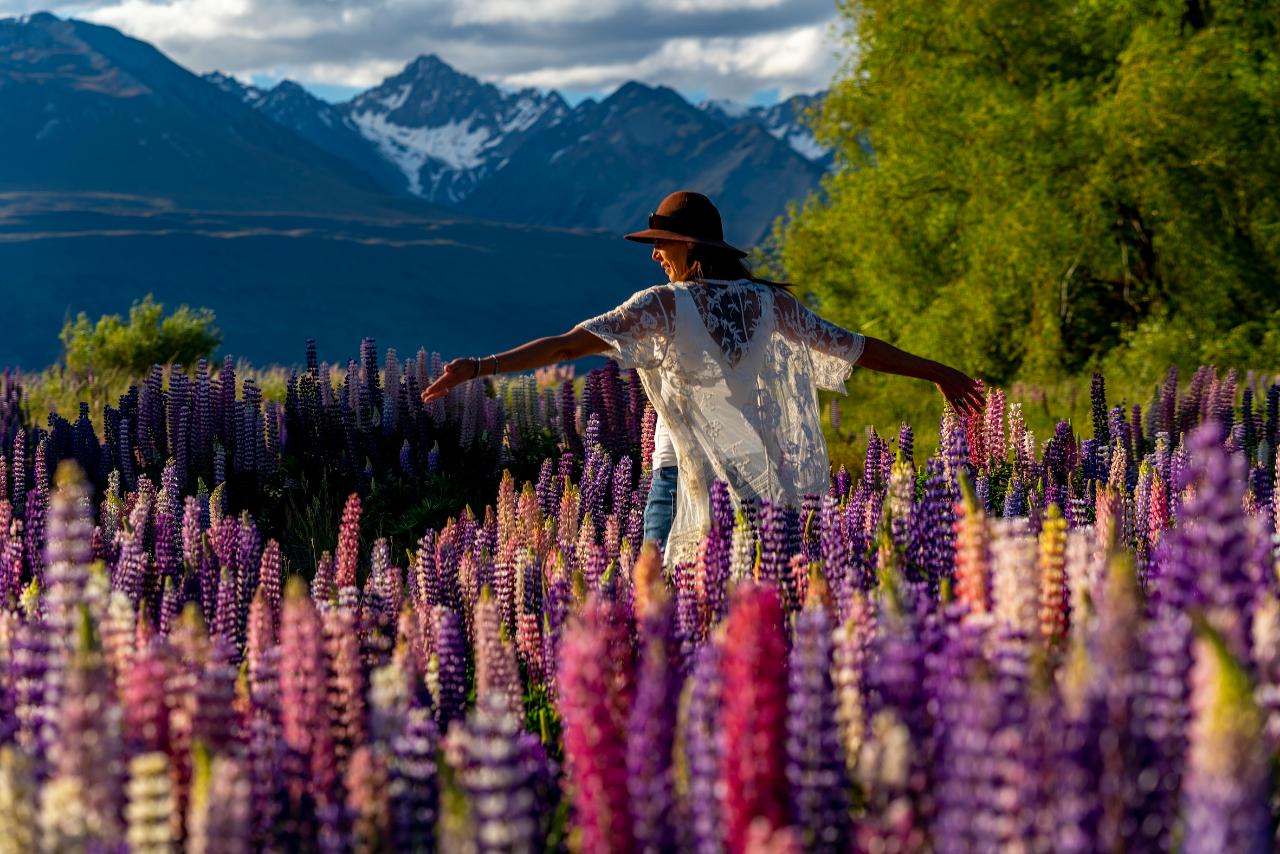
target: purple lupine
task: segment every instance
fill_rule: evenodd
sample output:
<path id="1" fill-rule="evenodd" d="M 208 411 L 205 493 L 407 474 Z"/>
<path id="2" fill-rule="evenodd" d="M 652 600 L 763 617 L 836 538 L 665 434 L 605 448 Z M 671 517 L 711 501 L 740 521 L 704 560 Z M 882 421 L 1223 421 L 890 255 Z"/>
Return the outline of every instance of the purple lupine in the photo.
<path id="1" fill-rule="evenodd" d="M 437 664 L 436 714 L 440 730 L 447 730 L 450 723 L 461 718 L 466 698 L 466 649 L 461 622 L 457 614 L 446 607 L 436 605 L 433 609 L 432 621 L 435 629 L 434 646 Z"/>
<path id="2" fill-rule="evenodd" d="M 61 678 L 58 645 L 59 641 L 44 620 L 30 620 L 19 623 L 10 645 L 7 677 L 13 685 L 17 729 L 14 737 L 18 746 L 33 762 L 33 774 L 37 781 L 47 777 L 49 753 L 55 738 L 57 723 L 56 682 Z"/>
<path id="3" fill-rule="evenodd" d="M 923 497 L 911 509 L 909 562 L 918 574 L 909 580 L 927 583 L 930 591 L 936 595 L 943 581 L 954 579 L 955 557 L 955 495 L 940 460 L 935 457 L 927 462 Z"/>
<path id="4" fill-rule="evenodd" d="M 1178 524 L 1162 538 L 1157 584 L 1159 598 L 1183 610 L 1195 605 L 1208 607 L 1210 620 L 1226 635 L 1235 655 L 1246 652 L 1255 586 L 1251 577 L 1247 518 L 1242 507 L 1245 485 L 1245 461 L 1241 454 L 1228 454 L 1222 447 L 1222 427 L 1211 422 L 1197 429 L 1191 436 L 1192 460 L 1187 476 L 1196 490 L 1178 509 Z"/>
<path id="5" fill-rule="evenodd" d="M 698 649 L 685 687 L 688 697 L 680 732 L 680 737 L 688 770 L 688 789 L 681 801 L 686 811 L 685 819 L 687 836 L 683 841 L 687 849 L 700 854 L 715 854 L 723 849 L 723 821 L 718 790 L 722 752 L 718 714 L 721 701 L 722 683 L 719 645 L 709 642 Z"/>
<path id="6" fill-rule="evenodd" d="M 788 538 L 786 509 L 783 504 L 766 499 L 761 499 L 760 526 L 760 555 L 758 571 L 758 579 L 761 583 L 775 587 L 782 595 L 784 580 L 788 573 L 789 556 L 786 551 Z"/>
<path id="7" fill-rule="evenodd" d="M 670 600 L 664 596 L 656 600 L 648 612 L 640 615 L 639 636 L 640 649 L 636 696 L 626 733 L 627 785 L 632 807 L 632 827 L 637 849 L 644 851 L 667 851 L 676 848 L 674 813 L 675 803 L 672 757 L 680 683 L 680 655 L 675 636 L 674 616 Z"/>
<path id="8" fill-rule="evenodd" d="M 795 623 L 795 639 L 790 656 L 787 707 L 787 773 L 791 794 L 791 819 L 807 851 L 844 851 L 848 841 L 848 804 L 850 791 L 838 728 L 836 702 L 832 678 L 832 633 L 828 613 L 819 605 L 808 605 L 798 614 Z"/>
<path id="9" fill-rule="evenodd" d="M 459 783 L 471 806 L 476 852 L 532 851 L 539 846 L 539 816 L 533 769 L 527 764 L 522 736 L 523 723 L 497 695 L 490 694 L 478 699 L 477 704 L 458 733 L 458 750 L 462 762 L 458 772 Z"/>
<path id="10" fill-rule="evenodd" d="M 1014 474 L 1008 485 L 1004 502 L 1002 516 L 1007 518 L 1027 515 L 1027 505 L 1024 487 L 1020 477 Z"/>
<path id="11" fill-rule="evenodd" d="M 393 842 L 395 849 L 431 852 L 436 851 L 436 822 L 439 811 L 439 786 L 436 759 L 439 736 L 430 709 L 416 703 L 409 708 L 402 731 L 394 736 L 391 745 L 388 791 L 392 816 Z"/>

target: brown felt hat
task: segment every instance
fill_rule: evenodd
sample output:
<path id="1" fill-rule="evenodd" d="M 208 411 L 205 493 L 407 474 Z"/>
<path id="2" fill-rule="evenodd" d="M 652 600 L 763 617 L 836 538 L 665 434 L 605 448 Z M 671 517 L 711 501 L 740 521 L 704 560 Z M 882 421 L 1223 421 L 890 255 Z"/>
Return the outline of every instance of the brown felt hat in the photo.
<path id="1" fill-rule="evenodd" d="M 643 243 L 653 243 L 658 240 L 669 240 L 709 246 L 724 250 L 738 257 L 745 257 L 748 253 L 724 242 L 721 215 L 706 195 L 690 191 L 679 191 L 669 194 L 649 216 L 647 229 L 625 235 L 625 239 Z"/>

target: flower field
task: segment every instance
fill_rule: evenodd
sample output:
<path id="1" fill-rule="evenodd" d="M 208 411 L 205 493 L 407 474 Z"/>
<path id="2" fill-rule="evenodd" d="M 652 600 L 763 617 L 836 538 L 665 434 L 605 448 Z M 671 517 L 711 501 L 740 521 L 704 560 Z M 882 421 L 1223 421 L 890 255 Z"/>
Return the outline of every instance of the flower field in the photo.
<path id="1" fill-rule="evenodd" d="M 405 362 L 367 340 L 340 379 L 309 350 L 306 369 L 291 374 L 283 401 L 268 401 L 232 368 L 155 369 L 95 423 L 52 414 L 37 428 L 8 376 L 0 398 L 0 851 L 584 851 L 589 852 L 1272 851 L 1280 812 L 1275 759 L 1280 742 L 1280 580 L 1277 575 L 1275 476 L 1280 384 L 1203 367 L 1181 383 L 1175 370 L 1150 402 L 1110 406 L 1102 377 L 1094 377 L 1092 423 L 1032 436 L 1018 406 L 991 388 L 981 417 L 943 416 L 936 456 L 915 460 L 911 425 L 889 440 L 870 433 L 861 472 L 834 471 L 828 492 L 793 508 L 764 501 L 736 506 L 723 481 L 711 489 L 713 523 L 694 562 L 667 566 L 642 536 L 654 418 L 634 374 L 608 367 L 543 390 L 533 376 L 463 384 L 429 406 L 418 401 L 443 361 L 423 350 Z M 452 506 L 443 525 L 419 523 L 432 508 L 371 516 L 388 491 L 407 503 L 449 480 L 485 484 L 494 483 L 481 511 Z M 302 537 L 287 505 L 321 481 L 340 491 L 341 510 Z"/>

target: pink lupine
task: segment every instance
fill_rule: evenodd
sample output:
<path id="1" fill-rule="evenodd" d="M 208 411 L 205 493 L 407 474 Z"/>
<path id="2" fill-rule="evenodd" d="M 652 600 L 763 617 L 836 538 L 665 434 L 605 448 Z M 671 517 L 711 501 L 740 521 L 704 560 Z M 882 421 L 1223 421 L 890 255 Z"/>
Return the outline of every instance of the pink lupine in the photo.
<path id="1" fill-rule="evenodd" d="M 568 778 L 575 808 L 575 821 L 581 832 L 584 852 L 631 852 L 634 846 L 626 780 L 625 711 L 629 711 L 629 697 L 624 697 L 611 666 L 611 656 L 616 655 L 617 621 L 614 604 L 592 593 L 580 615 L 569 623 L 560 642 L 559 690 Z"/>
<path id="2" fill-rule="evenodd" d="M 356 586 L 359 557 L 359 529 L 361 513 L 361 502 L 358 493 L 352 493 L 348 496 L 343 511 L 339 531 L 335 582 L 338 588 Z"/>
<path id="3" fill-rule="evenodd" d="M 721 716 L 724 744 L 722 773 L 727 850 L 734 853 L 746 849 L 750 825 L 758 818 L 764 818 L 774 830 L 786 824 L 788 809 L 785 742 L 786 736 L 787 646 L 783 628 L 783 607 L 775 588 L 751 584 L 738 588 L 728 615 L 723 650 L 724 689 Z"/>

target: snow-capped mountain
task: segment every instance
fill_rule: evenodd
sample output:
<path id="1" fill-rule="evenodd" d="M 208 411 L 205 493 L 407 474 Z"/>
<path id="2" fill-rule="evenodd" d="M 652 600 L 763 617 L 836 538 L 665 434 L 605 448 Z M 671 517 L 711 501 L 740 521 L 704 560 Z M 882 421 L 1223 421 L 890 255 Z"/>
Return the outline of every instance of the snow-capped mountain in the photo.
<path id="1" fill-rule="evenodd" d="M 529 89 L 509 93 L 456 71 L 435 56 L 423 56 L 410 63 L 403 71 L 370 90 L 337 107 L 386 160 L 400 169 L 407 192 L 443 204 L 457 204 L 470 195 L 479 184 L 498 170 L 525 140 L 562 119 L 569 112 L 565 101 L 556 93 L 545 94 Z"/>
<path id="2" fill-rule="evenodd" d="M 717 121 L 727 126 L 751 124 L 760 126 L 775 138 L 785 142 L 802 157 L 829 169 L 833 161 L 831 151 L 819 143 L 804 119 L 805 115 L 821 108 L 822 94 L 808 95 L 797 95 L 771 106 L 750 106 L 729 100 L 707 100 L 700 105 L 701 109 Z"/>
<path id="3" fill-rule="evenodd" d="M 644 227 L 645 216 L 667 192 L 690 187 L 709 194 L 725 213 L 726 239 L 749 247 L 762 237 L 789 200 L 801 198 L 817 184 L 822 168 L 803 158 L 760 125 L 749 123 L 726 127 L 670 89 L 631 82 L 600 102 L 582 102 L 566 118 L 526 142 L 505 166 L 460 205 L 462 210 L 487 218 L 502 218 L 526 223 L 572 227 L 588 223 L 617 233 Z"/>
<path id="4" fill-rule="evenodd" d="M 804 111 L 819 104 L 821 95 L 800 95 L 770 107 L 750 107 L 721 100 L 695 106 L 672 89 L 629 82 L 601 102 L 590 98 L 570 108 L 557 92 L 507 91 L 455 70 L 436 56 L 421 56 L 382 83 L 342 104 L 326 104 L 288 80 L 269 90 L 244 85 L 219 73 L 206 75 L 206 79 L 323 150 L 360 169 L 390 191 L 488 218 L 520 223 L 615 230 L 635 226 L 635 210 L 649 210 L 667 189 L 699 189 L 735 209 L 728 227 L 733 240 L 750 245 L 764 235 L 789 202 L 806 196 L 833 161 L 801 120 Z"/>

